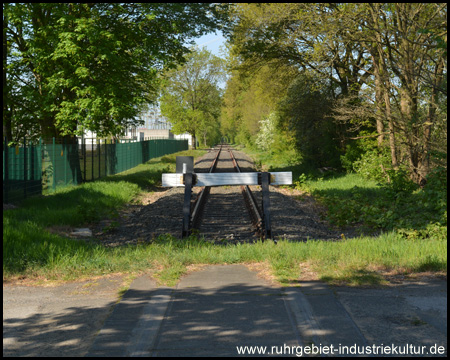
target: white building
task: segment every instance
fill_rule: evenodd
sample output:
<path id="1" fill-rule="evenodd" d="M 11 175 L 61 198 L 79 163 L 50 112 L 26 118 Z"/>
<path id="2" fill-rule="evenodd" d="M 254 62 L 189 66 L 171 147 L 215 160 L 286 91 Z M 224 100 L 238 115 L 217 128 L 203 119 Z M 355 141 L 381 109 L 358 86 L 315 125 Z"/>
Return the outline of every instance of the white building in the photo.
<path id="1" fill-rule="evenodd" d="M 152 139 L 179 139 L 188 140 L 190 146 L 192 146 L 192 136 L 187 133 L 179 135 L 174 135 L 171 131 L 172 125 L 167 118 L 162 115 L 158 104 L 150 104 L 135 118 L 142 121 L 143 125 L 136 127 L 132 126 L 126 129 L 120 139 L 128 139 L 134 141 L 142 141 Z M 98 140 L 92 140 L 96 138 L 96 133 L 89 131 L 85 131 L 84 138 L 85 143 L 91 145 L 93 141 L 95 145 Z M 80 143 L 82 138 L 79 135 Z"/>
<path id="2" fill-rule="evenodd" d="M 183 133 L 185 134 L 174 135 L 174 139 L 181 140 L 188 140 L 189 147 L 192 147 L 192 136 L 189 134 L 187 133 Z"/>

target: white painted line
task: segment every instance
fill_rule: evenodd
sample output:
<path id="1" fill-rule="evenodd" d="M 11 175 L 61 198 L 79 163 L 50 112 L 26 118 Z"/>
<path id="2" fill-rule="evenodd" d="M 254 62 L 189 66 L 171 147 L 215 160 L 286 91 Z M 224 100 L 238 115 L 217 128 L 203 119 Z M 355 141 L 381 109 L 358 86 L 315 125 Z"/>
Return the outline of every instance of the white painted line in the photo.
<path id="1" fill-rule="evenodd" d="M 145 307 L 137 325 L 132 332 L 132 341 L 127 350 L 127 356 L 134 357 L 147 357 L 151 356 L 151 351 L 155 343 L 161 324 L 163 320 L 169 303 L 171 299 L 172 288 L 158 288 Z"/>
<path id="2" fill-rule="evenodd" d="M 195 186 L 220 186 L 231 185 L 229 186 L 238 185 L 258 185 L 258 172 L 253 172 L 251 173 L 201 173 L 195 174 L 196 178 Z M 270 172 L 270 185 L 292 185 L 292 172 Z M 170 174 L 162 174 L 162 187 L 175 187 L 184 186 L 183 181 L 183 174 L 175 173 Z"/>

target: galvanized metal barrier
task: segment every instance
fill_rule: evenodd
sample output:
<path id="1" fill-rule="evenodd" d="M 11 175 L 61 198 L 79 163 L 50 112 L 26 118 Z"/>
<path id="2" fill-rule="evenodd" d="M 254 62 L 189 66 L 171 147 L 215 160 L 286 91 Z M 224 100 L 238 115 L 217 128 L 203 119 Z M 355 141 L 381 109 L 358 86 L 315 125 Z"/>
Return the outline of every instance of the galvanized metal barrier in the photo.
<path id="1" fill-rule="evenodd" d="M 189 149 L 187 140 L 162 139 L 134 142 L 130 140 L 119 142 L 115 142 L 105 139 L 78 139 L 76 143 L 69 143 L 64 139 L 41 139 L 36 143 L 26 139 L 14 146 L 8 146 L 9 140 L 5 137 L 3 141 L 3 203 L 19 201 L 27 197 L 44 193 L 53 192 L 58 188 L 98 179 L 109 175 L 113 175 L 132 168 L 153 158 Z"/>
<path id="2" fill-rule="evenodd" d="M 199 186 L 203 187 L 237 185 L 262 185 L 262 196 L 263 218 L 265 238 L 273 239 L 272 235 L 270 209 L 270 196 L 269 185 L 292 185 L 292 172 L 263 172 L 241 173 L 202 173 L 186 172 L 182 173 L 162 174 L 162 187 L 185 187 L 183 211 L 182 237 L 186 237 L 190 234 L 192 223 L 191 205 L 192 191 L 193 187 Z"/>

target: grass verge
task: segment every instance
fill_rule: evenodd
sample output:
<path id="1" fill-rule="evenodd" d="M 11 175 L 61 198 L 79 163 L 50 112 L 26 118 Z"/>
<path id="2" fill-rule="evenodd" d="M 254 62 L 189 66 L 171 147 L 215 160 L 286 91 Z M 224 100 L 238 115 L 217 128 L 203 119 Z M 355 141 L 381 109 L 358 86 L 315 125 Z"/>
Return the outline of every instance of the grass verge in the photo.
<path id="1" fill-rule="evenodd" d="M 383 284 L 388 276 L 428 272 L 446 274 L 447 262 L 446 236 L 439 235 L 419 236 L 407 236 L 394 229 L 372 237 L 360 237 L 337 242 L 311 241 L 298 243 L 281 241 L 276 245 L 270 241 L 238 245 L 215 246 L 194 236 L 182 241 L 166 236 L 160 237 L 150 244 L 112 248 L 106 248 L 98 244 L 68 239 L 51 233 L 45 229 L 54 225 L 82 226 L 115 214 L 120 207 L 132 201 L 142 192 L 156 190 L 163 172 L 174 172 L 176 155 L 200 156 L 201 152 L 195 151 L 175 154 L 156 159 L 123 173 L 76 187 L 63 189 L 52 195 L 27 199 L 16 209 L 3 212 L 3 277 L 5 282 L 19 278 L 58 280 L 73 280 L 114 273 L 124 273 L 135 274 L 149 271 L 161 284 L 172 285 L 193 266 L 204 264 L 262 264 L 282 285 L 295 285 L 299 279 L 311 276 L 336 284 L 365 285 Z M 377 195 L 376 185 L 361 181 L 354 177 L 339 177 L 329 182 L 308 180 L 307 184 L 312 191 L 326 191 L 320 196 L 327 198 L 327 191 L 334 191 L 336 196 L 356 186 L 362 188 L 361 197 L 369 202 Z"/>

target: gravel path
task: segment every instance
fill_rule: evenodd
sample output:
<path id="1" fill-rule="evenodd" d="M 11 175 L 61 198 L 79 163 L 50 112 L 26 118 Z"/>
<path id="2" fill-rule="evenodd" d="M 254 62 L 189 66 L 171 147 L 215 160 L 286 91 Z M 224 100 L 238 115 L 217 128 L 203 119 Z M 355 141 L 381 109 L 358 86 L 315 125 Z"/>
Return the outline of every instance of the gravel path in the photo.
<path id="1" fill-rule="evenodd" d="M 94 236 L 107 246 L 114 246 L 150 242 L 160 235 L 169 234 L 177 238 L 181 237 L 182 212 L 184 193 L 184 188 L 171 188 L 154 194 L 150 196 L 146 205 L 131 205 L 123 211 L 117 225 L 109 226 L 112 222 L 107 220 L 100 222 L 94 232 Z M 353 231 L 339 231 L 332 229 L 320 218 L 320 208 L 311 197 L 303 196 L 303 200 L 297 200 L 298 191 L 270 186 L 271 196 L 270 194 L 272 223 L 272 230 L 274 237 L 278 239 L 285 238 L 291 241 L 305 241 L 309 239 L 334 240 L 340 240 L 343 232 L 347 238 L 355 235 Z M 244 153 L 235 150 L 234 153 L 242 172 L 256 171 L 250 157 Z M 210 151 L 196 161 L 194 171 L 199 172 L 207 171 L 214 156 L 214 152 Z M 221 187 L 216 190 L 222 197 L 236 192 L 239 187 Z M 260 205 L 262 199 L 261 186 L 252 186 L 251 188 L 257 201 Z M 232 241 L 234 234 L 219 234 L 223 238 Z M 201 188 L 193 188 L 194 196 L 199 192 Z M 254 241 L 252 236 L 248 241 Z M 108 227 L 108 231 L 103 230 Z"/>

